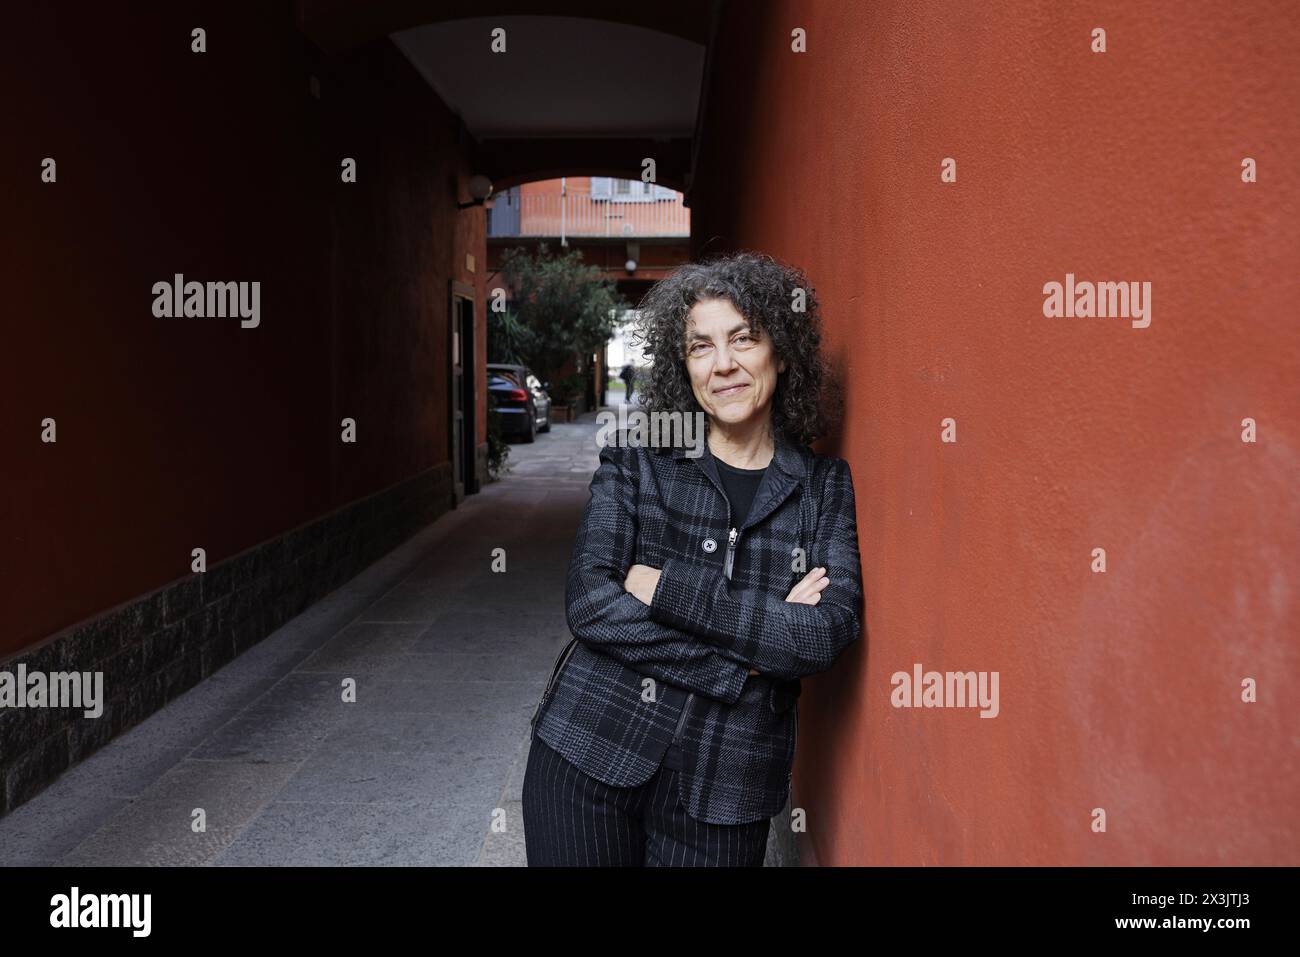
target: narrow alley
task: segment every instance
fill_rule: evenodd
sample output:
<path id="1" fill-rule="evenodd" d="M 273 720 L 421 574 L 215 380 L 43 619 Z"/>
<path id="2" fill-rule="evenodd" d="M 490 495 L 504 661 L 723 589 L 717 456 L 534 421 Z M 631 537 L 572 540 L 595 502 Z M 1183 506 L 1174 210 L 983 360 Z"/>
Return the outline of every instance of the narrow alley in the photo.
<path id="1" fill-rule="evenodd" d="M 1061 3 L 1050 0 L 675 0 L 623 5 L 574 0 L 295 0 L 291 3 L 78 4 L 7 4 L 0 88 L 9 92 L 0 162 L 6 272 L 0 406 L 0 860 L 6 930 L 79 931 L 128 889 L 170 943 L 269 925 L 340 947 L 331 913 L 374 914 L 400 931 L 429 919 L 425 866 L 532 867 L 544 902 L 552 863 L 881 869 L 884 913 L 928 929 L 934 902 L 961 904 L 946 926 L 1027 914 L 1056 929 L 1171 916 L 1133 893 L 1246 892 L 1235 873 L 1183 882 L 1165 868 L 1288 868 L 1300 864 L 1300 413 L 1300 215 L 1300 1 Z M 648 447 L 711 437 L 699 470 L 648 454 L 598 493 L 636 490 L 637 519 L 601 502 L 582 523 L 599 461 L 599 413 L 628 403 L 691 428 Z M 570 633 L 564 592 L 574 546 L 595 570 L 573 591 L 578 653 L 544 723 L 522 814 L 534 712 Z M 1019 889 L 986 880 L 985 868 L 1023 870 Z M 405 867 L 355 880 L 346 865 Z"/>
<path id="2" fill-rule="evenodd" d="M 525 865 L 520 793 L 533 709 L 566 636 L 564 581 L 574 534 L 597 462 L 594 412 L 571 424 L 557 423 L 534 443 L 510 445 L 509 472 L 160 711 L 62 775 L 50 787 L 0 820 L 0 865 Z M 492 550 L 506 549 L 506 573 L 490 570 Z M 343 703 L 343 682 L 355 678 L 355 703 Z M 193 824 L 200 808 L 206 827 Z"/>

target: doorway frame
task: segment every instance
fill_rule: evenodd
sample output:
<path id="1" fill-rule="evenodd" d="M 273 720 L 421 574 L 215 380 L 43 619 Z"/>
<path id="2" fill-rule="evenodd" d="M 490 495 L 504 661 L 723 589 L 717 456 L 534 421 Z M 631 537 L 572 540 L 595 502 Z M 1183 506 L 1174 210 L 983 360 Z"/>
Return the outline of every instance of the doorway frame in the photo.
<path id="1" fill-rule="evenodd" d="M 478 309 L 475 285 L 452 279 L 449 286 L 449 317 L 447 339 L 448 371 L 448 449 L 452 483 L 453 507 L 459 504 L 467 494 L 476 494 L 480 489 L 477 471 L 477 366 L 476 339 Z"/>

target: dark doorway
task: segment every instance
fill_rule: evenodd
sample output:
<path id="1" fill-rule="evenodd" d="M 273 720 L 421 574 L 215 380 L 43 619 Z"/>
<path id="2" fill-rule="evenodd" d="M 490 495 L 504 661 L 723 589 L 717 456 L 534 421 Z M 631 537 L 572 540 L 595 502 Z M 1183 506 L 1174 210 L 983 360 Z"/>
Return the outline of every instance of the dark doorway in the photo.
<path id="1" fill-rule="evenodd" d="M 474 286 L 453 280 L 451 294 L 449 357 L 450 361 L 450 455 L 452 470 L 453 504 L 459 504 L 466 494 L 473 494 L 479 491 L 477 468 L 475 384 L 476 367 L 474 349 L 475 337 Z"/>

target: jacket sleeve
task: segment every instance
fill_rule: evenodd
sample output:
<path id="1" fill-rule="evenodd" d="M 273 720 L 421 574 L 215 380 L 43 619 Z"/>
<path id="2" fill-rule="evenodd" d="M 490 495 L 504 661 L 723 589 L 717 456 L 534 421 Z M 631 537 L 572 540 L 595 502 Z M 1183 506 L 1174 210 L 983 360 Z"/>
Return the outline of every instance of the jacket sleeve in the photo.
<path id="1" fill-rule="evenodd" d="M 738 653 L 765 675 L 788 681 L 827 670 L 842 650 L 860 635 L 862 587 L 852 475 L 847 461 L 836 459 L 824 478 L 817 532 L 807 568 L 824 566 L 830 581 L 815 605 L 787 602 L 784 596 L 754 589 L 731 590 L 730 583 L 718 569 L 674 559 L 666 559 L 650 607 L 651 619 L 700 637 L 719 648 Z"/>
<path id="2" fill-rule="evenodd" d="M 732 705 L 739 699 L 751 666 L 736 652 L 709 644 L 672 627 L 650 620 L 650 608 L 623 587 L 626 575 L 634 561 L 638 530 L 636 505 L 639 471 L 635 458 L 638 449 L 606 445 L 600 450 L 600 463 L 590 485 L 591 494 L 574 545 L 567 576 L 566 595 L 567 623 L 573 635 L 586 645 L 643 674 Z"/>

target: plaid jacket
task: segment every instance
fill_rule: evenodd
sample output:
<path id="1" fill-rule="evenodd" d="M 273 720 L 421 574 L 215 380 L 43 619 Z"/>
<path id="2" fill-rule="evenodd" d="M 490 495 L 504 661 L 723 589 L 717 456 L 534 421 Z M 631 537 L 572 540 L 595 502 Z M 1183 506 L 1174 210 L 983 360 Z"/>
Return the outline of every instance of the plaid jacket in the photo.
<path id="1" fill-rule="evenodd" d="M 688 457 L 683 448 L 603 447 L 590 488 L 591 494 L 574 546 L 567 579 L 567 619 L 574 638 L 563 651 L 532 719 L 538 736 L 583 771 L 613 787 L 643 784 L 656 772 L 669 745 L 678 741 L 685 757 L 679 782 L 681 803 L 699 821 L 730 824 L 758 821 L 778 814 L 788 800 L 797 735 L 800 677 L 828 670 L 840 652 L 860 635 L 862 592 L 853 485 L 849 464 L 780 439 L 744 522 L 733 531 L 728 500 L 711 456 Z M 825 565 L 830 581 L 816 605 L 785 602 L 785 597 L 807 569 Z M 649 606 L 624 589 L 625 574 L 636 562 L 662 570 Z M 798 548 L 805 549 L 806 561 L 795 570 Z"/>

